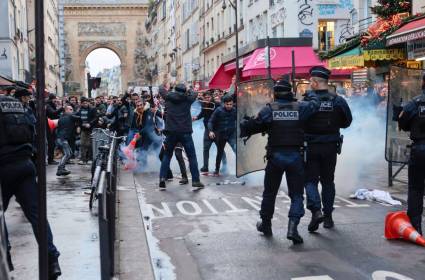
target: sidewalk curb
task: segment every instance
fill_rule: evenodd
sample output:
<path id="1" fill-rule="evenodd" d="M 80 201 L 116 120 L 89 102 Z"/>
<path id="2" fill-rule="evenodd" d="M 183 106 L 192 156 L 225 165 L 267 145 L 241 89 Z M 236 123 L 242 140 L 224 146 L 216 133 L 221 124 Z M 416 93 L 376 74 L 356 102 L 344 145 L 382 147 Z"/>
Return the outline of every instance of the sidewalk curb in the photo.
<path id="1" fill-rule="evenodd" d="M 137 280 L 142 279 L 155 280 L 150 253 L 148 245 L 138 198 L 135 186 L 134 176 L 131 173 L 123 172 L 120 169 L 118 178 L 117 195 L 118 195 L 117 204 L 117 214 L 118 218 L 117 227 L 117 258 L 116 262 L 118 266 L 116 270 L 118 279 L 123 280 Z"/>

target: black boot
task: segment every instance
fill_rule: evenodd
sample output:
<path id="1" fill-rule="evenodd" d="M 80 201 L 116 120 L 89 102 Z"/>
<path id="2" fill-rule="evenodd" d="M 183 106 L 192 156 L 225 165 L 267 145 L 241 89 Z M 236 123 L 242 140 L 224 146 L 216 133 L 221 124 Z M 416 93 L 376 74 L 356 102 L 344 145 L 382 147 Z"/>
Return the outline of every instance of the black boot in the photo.
<path id="1" fill-rule="evenodd" d="M 303 239 L 299 234 L 297 229 L 298 223 L 293 220 L 290 219 L 288 223 L 288 226 L 287 239 L 292 241 L 295 244 L 299 244 L 303 243 Z"/>
<path id="2" fill-rule="evenodd" d="M 57 258 L 53 258 L 53 260 L 51 261 L 49 260 L 49 280 L 55 280 L 61 275 L 61 271 L 58 260 Z"/>
<path id="3" fill-rule="evenodd" d="M 263 233 L 265 235 L 263 236 L 269 237 L 273 235 L 272 230 L 271 220 L 267 220 L 263 219 L 262 220 L 257 222 L 256 227 L 258 231 Z"/>
<path id="4" fill-rule="evenodd" d="M 308 231 L 310 232 L 314 232 L 318 230 L 320 224 L 323 222 L 324 218 L 322 213 L 321 210 L 318 210 L 313 213 L 312 212 L 312 217 L 310 222 L 308 226 Z"/>
<path id="5" fill-rule="evenodd" d="M 204 166 L 200 169 L 201 174 L 202 173 L 208 173 L 208 167 Z"/>
<path id="6" fill-rule="evenodd" d="M 417 217 L 410 218 L 411 223 L 413 227 L 417 230 L 420 235 L 422 235 L 421 216 Z"/>
<path id="7" fill-rule="evenodd" d="M 332 214 L 328 214 L 324 216 L 324 228 L 325 228 L 329 229 L 334 227 L 334 222 L 332 218 Z"/>
<path id="8" fill-rule="evenodd" d="M 184 185 L 189 183 L 189 181 L 187 177 L 188 176 L 182 176 L 182 178 L 179 182 L 180 185 Z"/>
<path id="9" fill-rule="evenodd" d="M 164 180 L 161 180 L 159 184 L 159 189 L 162 191 L 166 190 L 166 184 Z"/>
<path id="10" fill-rule="evenodd" d="M 68 170 L 67 170 L 64 168 L 58 168 L 57 173 L 56 171 L 56 176 L 65 176 L 70 174 L 72 172 Z"/>

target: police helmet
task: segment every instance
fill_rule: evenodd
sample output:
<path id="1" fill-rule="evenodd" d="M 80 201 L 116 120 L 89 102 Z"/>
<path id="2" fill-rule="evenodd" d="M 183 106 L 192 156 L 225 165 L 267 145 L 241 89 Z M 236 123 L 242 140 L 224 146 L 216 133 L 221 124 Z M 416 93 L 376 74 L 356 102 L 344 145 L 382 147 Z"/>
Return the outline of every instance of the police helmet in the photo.
<path id="1" fill-rule="evenodd" d="M 292 87 L 292 85 L 286 80 L 282 79 L 277 81 L 276 82 L 273 88 L 274 90 L 274 97 L 277 99 L 284 99 L 293 98 Z"/>
<path id="2" fill-rule="evenodd" d="M 30 91 L 29 91 L 25 88 L 20 87 L 16 87 L 16 92 L 15 90 L 14 96 L 15 98 L 19 98 L 25 96 L 30 96 L 32 95 Z"/>

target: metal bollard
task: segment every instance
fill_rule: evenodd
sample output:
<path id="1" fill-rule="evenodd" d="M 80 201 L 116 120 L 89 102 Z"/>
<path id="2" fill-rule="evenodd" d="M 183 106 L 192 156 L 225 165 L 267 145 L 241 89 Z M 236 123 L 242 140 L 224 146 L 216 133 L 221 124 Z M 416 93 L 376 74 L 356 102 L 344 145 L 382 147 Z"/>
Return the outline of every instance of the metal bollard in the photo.
<path id="1" fill-rule="evenodd" d="M 99 182 L 98 191 L 98 215 L 99 231 L 100 255 L 101 275 L 101 279 L 104 280 L 110 279 L 112 274 L 111 270 L 110 245 L 109 222 L 108 218 L 108 214 L 107 207 L 108 209 L 107 199 L 106 172 L 102 171 Z"/>

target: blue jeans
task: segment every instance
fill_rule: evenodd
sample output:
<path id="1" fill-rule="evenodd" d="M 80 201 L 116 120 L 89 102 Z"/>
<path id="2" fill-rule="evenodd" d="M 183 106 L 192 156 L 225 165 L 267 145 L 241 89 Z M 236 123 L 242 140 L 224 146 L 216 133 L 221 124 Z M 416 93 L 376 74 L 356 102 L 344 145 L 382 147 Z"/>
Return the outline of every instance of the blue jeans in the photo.
<path id="1" fill-rule="evenodd" d="M 56 144 L 58 147 L 63 153 L 63 155 L 60 162 L 58 166 L 58 170 L 63 169 L 64 169 L 66 164 L 71 157 L 72 155 L 72 151 L 69 144 L 68 140 L 62 139 L 63 138 L 59 138 L 56 140 Z"/>
<path id="2" fill-rule="evenodd" d="M 19 161 L 0 165 L 0 178 L 2 195 L 4 210 L 5 212 L 7 210 L 10 199 L 15 196 L 23 211 L 26 217 L 31 224 L 34 233 L 38 242 L 38 233 L 37 229 L 38 225 L 38 194 L 36 180 L 36 170 L 33 162 L 29 159 L 24 159 Z M 49 225 L 47 225 L 48 251 L 49 257 L 54 259 L 59 257 L 59 253 L 53 243 L 53 236 Z M 8 241 L 8 236 L 5 237 Z"/>
<path id="3" fill-rule="evenodd" d="M 164 142 L 164 146 L 165 148 L 164 152 L 164 156 L 161 162 L 160 175 L 160 181 L 166 181 L 168 171 L 170 167 L 170 161 L 172 157 L 174 149 L 179 141 L 183 145 L 189 161 L 189 165 L 190 171 L 192 175 L 192 182 L 200 182 L 200 177 L 195 149 L 191 133 L 178 133 L 172 132 L 174 133 L 168 133 Z"/>
<path id="4" fill-rule="evenodd" d="M 288 217 L 298 223 L 300 218 L 304 216 L 303 192 L 304 168 L 303 158 L 300 151 L 287 149 L 271 152 L 265 171 L 263 199 L 261 205 L 260 215 L 263 220 L 271 220 L 274 213 L 276 197 L 282 180 L 283 175 L 286 171 L 286 178 L 288 189 L 288 194 L 291 200 L 290 211 L 289 209 Z"/>

